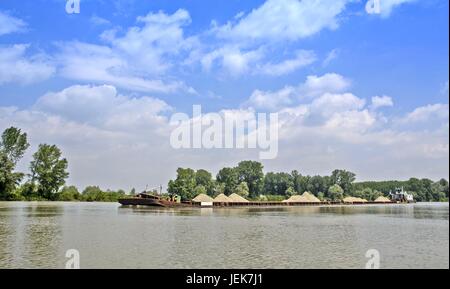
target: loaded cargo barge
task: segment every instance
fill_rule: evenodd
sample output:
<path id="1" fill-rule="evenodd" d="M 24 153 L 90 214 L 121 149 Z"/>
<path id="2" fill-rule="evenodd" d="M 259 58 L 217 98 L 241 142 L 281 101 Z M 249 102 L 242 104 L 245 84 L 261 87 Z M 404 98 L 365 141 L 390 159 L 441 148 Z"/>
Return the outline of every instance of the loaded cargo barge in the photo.
<path id="1" fill-rule="evenodd" d="M 236 202 L 219 202 L 215 201 L 211 202 L 181 201 L 178 196 L 170 196 L 164 197 L 152 194 L 142 193 L 134 197 L 122 198 L 118 200 L 121 205 L 126 206 L 140 206 L 163 207 L 174 208 L 181 207 L 263 207 L 286 206 L 310 206 L 333 205 L 359 205 L 382 204 L 394 204 L 399 203 L 394 201 L 384 202 L 332 202 L 328 201 L 322 202 L 300 202 L 258 201 Z"/>

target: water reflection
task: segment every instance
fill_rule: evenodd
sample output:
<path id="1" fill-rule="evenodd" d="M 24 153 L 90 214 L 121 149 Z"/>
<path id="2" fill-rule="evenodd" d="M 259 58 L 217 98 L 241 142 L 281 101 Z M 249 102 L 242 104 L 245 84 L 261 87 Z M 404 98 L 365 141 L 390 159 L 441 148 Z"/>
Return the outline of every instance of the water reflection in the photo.
<path id="1" fill-rule="evenodd" d="M 0 267 L 25 268 L 36 268 L 42 266 L 47 268 L 51 268 L 56 266 L 58 258 L 61 229 L 58 221 L 64 213 L 64 206 L 31 203 L 27 206 L 22 206 L 17 203 L 12 203 L 0 208 L 0 240 L 7 246 L 0 246 L 6 250 L 0 252 Z"/>

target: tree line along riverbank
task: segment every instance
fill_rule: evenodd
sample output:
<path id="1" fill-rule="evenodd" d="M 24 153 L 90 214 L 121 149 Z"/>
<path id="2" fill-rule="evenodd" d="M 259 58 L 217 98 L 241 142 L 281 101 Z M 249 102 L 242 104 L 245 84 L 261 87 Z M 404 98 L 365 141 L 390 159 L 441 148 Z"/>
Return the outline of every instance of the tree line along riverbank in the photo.
<path id="1" fill-rule="evenodd" d="M 357 176 L 352 172 L 345 170 L 335 170 L 328 176 L 315 176 L 303 175 L 296 170 L 289 173 L 283 172 L 272 172 L 264 173 L 262 163 L 255 161 L 242 161 L 235 167 L 222 168 L 215 177 L 205 169 L 178 168 L 176 178 L 168 183 L 168 193 L 180 195 L 183 200 L 190 200 L 200 194 L 206 194 L 214 197 L 220 194 L 228 195 L 235 193 L 251 200 L 264 201 L 280 201 L 305 192 L 311 193 L 322 201 L 337 201 L 349 196 L 361 198 L 372 201 L 381 196 L 388 196 L 390 192 L 398 188 L 403 188 L 414 195 L 415 199 L 420 202 L 429 201 L 441 202 L 448 201 L 449 191 L 449 182 L 444 179 L 435 182 L 429 179 L 412 178 L 406 181 L 355 182 Z M 89 186 L 80 191 L 76 186 L 66 186 L 66 181 L 69 176 L 68 167 L 68 160 L 62 156 L 62 152 L 56 145 L 40 144 L 37 151 L 33 154 L 28 173 L 16 172 L 16 165 L 30 147 L 26 133 L 15 127 L 10 127 L 3 132 L 0 142 L 0 201 L 75 201 L 98 202 L 115 202 L 120 198 L 127 195 L 134 195 L 138 192 L 134 189 L 128 192 L 121 190 L 103 190 L 97 186 Z"/>

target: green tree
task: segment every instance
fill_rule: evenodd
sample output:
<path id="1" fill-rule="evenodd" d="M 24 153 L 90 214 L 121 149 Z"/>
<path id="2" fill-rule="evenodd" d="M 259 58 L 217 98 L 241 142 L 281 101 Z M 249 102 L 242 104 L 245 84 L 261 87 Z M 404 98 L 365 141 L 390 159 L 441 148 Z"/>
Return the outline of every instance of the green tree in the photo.
<path id="1" fill-rule="evenodd" d="M 336 185 L 331 186 L 328 191 L 328 197 L 333 201 L 339 201 L 343 199 L 344 195 L 344 191 L 339 185 L 335 184 Z"/>
<path id="2" fill-rule="evenodd" d="M 283 195 L 285 195 L 286 191 L 290 188 L 294 188 L 294 183 L 293 179 L 291 175 L 286 173 L 278 173 L 268 172 L 264 178 L 264 182 L 263 191 L 264 194 Z"/>
<path id="3" fill-rule="evenodd" d="M 214 181 L 213 181 L 211 173 L 203 169 L 199 169 L 195 174 L 196 185 L 198 186 L 199 185 L 203 186 L 206 190 L 206 193 L 209 195 L 213 195 L 214 193 Z"/>
<path id="4" fill-rule="evenodd" d="M 285 195 L 288 197 L 290 197 L 297 194 L 297 192 L 291 187 L 290 187 L 285 191 Z"/>
<path id="5" fill-rule="evenodd" d="M 243 161 L 238 164 L 237 169 L 239 180 L 239 182 L 246 182 L 249 188 L 250 197 L 254 197 L 259 195 L 262 189 L 264 179 L 263 166 L 261 163 L 254 161 Z"/>
<path id="6" fill-rule="evenodd" d="M 309 176 L 304 176 L 300 174 L 299 174 L 297 170 L 295 170 L 291 172 L 292 182 L 293 180 L 293 186 L 294 190 L 298 193 L 302 193 L 306 191 L 308 191 L 308 186 L 310 178 Z"/>
<path id="7" fill-rule="evenodd" d="M 22 158 L 25 152 L 30 146 L 27 140 L 27 133 L 22 133 L 20 129 L 14 127 L 10 127 L 3 132 L 0 143 L 0 149 L 13 164 L 16 165 L 18 161 Z"/>
<path id="8" fill-rule="evenodd" d="M 206 190 L 205 186 L 201 185 L 199 185 L 195 187 L 194 191 L 195 195 L 203 194 L 207 194 L 207 188 Z"/>
<path id="9" fill-rule="evenodd" d="M 23 173 L 14 172 L 15 166 L 13 162 L 9 160 L 6 154 L 0 151 L 0 200 L 14 200 L 14 192 L 16 188 L 19 184 L 22 179 L 24 175 Z"/>
<path id="10" fill-rule="evenodd" d="M 215 197 L 221 194 L 225 194 L 225 184 L 223 183 L 216 182 L 214 188 L 214 192 L 212 196 L 213 197 Z"/>
<path id="11" fill-rule="evenodd" d="M 317 196 L 319 192 L 327 191 L 328 187 L 325 181 L 325 179 L 321 176 L 314 176 L 310 178 L 307 185 L 307 190 L 316 196 Z"/>
<path id="12" fill-rule="evenodd" d="M 45 199 L 51 200 L 59 190 L 65 183 L 65 179 L 67 179 L 69 175 L 67 171 L 68 163 L 66 159 L 62 158 L 62 154 L 60 149 L 54 145 L 40 144 L 37 152 L 33 155 L 33 159 L 30 166 L 31 174 L 31 181 L 37 184 L 39 196 Z"/>
<path id="13" fill-rule="evenodd" d="M 356 177 L 357 176 L 353 173 L 345 170 L 334 170 L 332 173 L 331 177 L 331 181 L 333 185 L 336 184 L 340 186 L 343 190 L 345 195 L 351 195 L 353 191 L 353 182 L 355 181 Z"/>
<path id="14" fill-rule="evenodd" d="M 224 184 L 224 192 L 227 196 L 235 192 L 239 183 L 239 178 L 238 174 L 237 169 L 233 168 L 226 167 L 226 168 L 221 169 L 218 173 L 216 177 L 217 182 L 220 183 Z"/>
<path id="15" fill-rule="evenodd" d="M 246 182 L 241 182 L 238 186 L 236 190 L 236 193 L 241 196 L 245 198 L 247 198 L 249 195 L 249 190 L 248 186 Z"/>
<path id="16" fill-rule="evenodd" d="M 195 188 L 197 187 L 195 175 L 195 171 L 189 168 L 186 169 L 182 168 L 177 168 L 177 179 L 169 181 L 168 188 L 168 192 L 171 194 L 176 194 L 180 196 L 184 200 L 189 200 L 193 199 L 196 195 L 195 194 Z"/>
<path id="17" fill-rule="evenodd" d="M 97 202 L 106 199 L 106 194 L 97 186 L 88 186 L 83 190 L 82 195 L 82 200 L 88 202 Z"/>
<path id="18" fill-rule="evenodd" d="M 20 129 L 12 127 L 5 130 L 2 135 L 0 142 L 0 200 L 14 200 L 18 198 L 16 192 L 17 192 L 16 188 L 25 175 L 19 172 L 14 172 L 17 163 L 29 146 L 26 133 L 22 133 Z"/>
<path id="19" fill-rule="evenodd" d="M 317 195 L 317 198 L 322 201 L 326 200 L 325 199 L 325 194 L 323 192 L 319 192 Z"/>
<path id="20" fill-rule="evenodd" d="M 60 201 L 77 201 L 81 199 L 81 195 L 78 190 L 75 186 L 64 186 L 61 190 L 57 195 L 57 200 Z"/>

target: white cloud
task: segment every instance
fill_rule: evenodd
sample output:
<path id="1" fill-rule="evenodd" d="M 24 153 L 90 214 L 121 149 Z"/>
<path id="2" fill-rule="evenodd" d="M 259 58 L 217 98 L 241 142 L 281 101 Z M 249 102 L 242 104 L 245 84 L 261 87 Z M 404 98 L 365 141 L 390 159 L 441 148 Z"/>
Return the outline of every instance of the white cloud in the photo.
<path id="1" fill-rule="evenodd" d="M 144 188 L 146 184 L 153 185 L 165 184 L 174 176 L 177 167 L 204 168 L 216 172 L 222 166 L 235 164 L 242 159 L 257 159 L 257 151 L 249 150 L 190 150 L 172 150 L 169 142 L 171 129 L 166 113 L 173 109 L 163 101 L 149 97 L 135 97 L 119 94 L 114 86 L 72 86 L 60 91 L 45 94 L 31 108 L 19 110 L 13 107 L 0 107 L 0 130 L 12 125 L 18 126 L 28 133 L 33 146 L 21 164 L 21 169 L 26 171 L 31 154 L 39 143 L 54 143 L 60 146 L 68 159 L 71 175 L 69 183 L 81 186 L 98 184 L 105 188 Z M 419 120 L 427 119 L 422 115 L 440 115 L 435 122 L 427 122 L 427 127 L 416 127 L 416 122 L 408 122 L 401 127 L 392 122 L 384 122 L 380 113 L 370 110 L 364 100 L 351 93 L 325 92 L 300 104 L 276 95 L 280 100 L 275 102 L 280 121 L 279 144 L 279 155 L 277 159 L 265 162 L 266 170 L 282 170 L 301 169 L 304 174 L 327 174 L 337 167 L 343 167 L 356 172 L 361 179 L 424 177 L 440 178 L 448 175 L 448 167 L 445 163 L 448 158 L 448 116 L 444 114 L 445 105 L 435 105 L 417 109 L 404 117 Z M 251 107 L 218 111 L 241 119 L 258 112 Z M 332 90 L 342 89 L 342 85 L 330 86 Z M 386 164 L 396 162 L 395 168 Z M 287 88 L 286 95 L 290 94 Z"/>
<path id="2" fill-rule="evenodd" d="M 297 70 L 300 68 L 307 66 L 315 62 L 317 58 L 314 52 L 310 51 L 301 50 L 296 52 L 295 58 L 283 60 L 282 62 L 276 63 L 268 63 L 264 64 L 256 69 L 255 74 L 262 74 L 274 76 L 279 76 L 288 74 Z"/>
<path id="3" fill-rule="evenodd" d="M 27 25 L 23 20 L 14 17 L 6 14 L 4 12 L 0 11 L 0 36 L 12 33 L 24 31 L 24 30 Z"/>
<path id="4" fill-rule="evenodd" d="M 104 45 L 91 44 L 74 41 L 70 42 L 59 43 L 60 50 L 57 59 L 61 67 L 60 72 L 62 76 L 71 79 L 90 83 L 109 84 L 123 88 L 143 92 L 171 93 L 179 91 L 195 93 L 194 89 L 168 75 L 174 62 L 181 61 L 184 56 L 196 43 L 196 38 L 184 38 L 183 26 L 190 23 L 190 17 L 187 11 L 181 9 L 170 15 L 163 12 L 150 13 L 143 17 L 138 17 L 136 22 L 140 25 L 129 28 L 122 36 L 119 29 L 108 30 L 103 32 L 100 37 L 105 43 Z"/>
<path id="5" fill-rule="evenodd" d="M 92 24 L 100 26 L 105 25 L 110 25 L 111 23 L 110 21 L 104 18 L 100 17 L 96 15 L 92 15 L 94 16 L 91 16 L 90 21 Z"/>
<path id="6" fill-rule="evenodd" d="M 164 114 L 172 109 L 164 101 L 149 97 L 141 97 L 137 98 L 118 94 L 115 87 L 108 86 L 72 86 L 61 91 L 47 94 L 43 96 L 30 108 L 21 110 L 13 107 L 0 107 L 0 130 L 13 125 L 21 128 L 28 133 L 32 145 L 25 158 L 20 165 L 20 169 L 26 172 L 32 155 L 39 143 L 57 144 L 62 150 L 64 155 L 69 161 L 70 178 L 69 183 L 84 186 L 95 184 L 100 185 L 104 188 L 124 188 L 128 189 L 134 186 L 139 189 L 143 189 L 148 181 L 153 182 L 157 185 L 166 180 L 176 168 L 171 166 L 156 168 L 155 164 L 160 164 L 170 159 L 173 152 L 168 145 L 169 131 L 168 121 Z"/>
<path id="7" fill-rule="evenodd" d="M 404 4 L 415 2 L 418 0 L 383 0 L 381 1 L 380 2 L 380 8 L 381 16 L 384 17 L 389 17 L 394 9 Z"/>
<path id="8" fill-rule="evenodd" d="M 84 81 L 90 83 L 99 83 L 115 85 L 126 89 L 144 92 L 155 92 L 168 93 L 175 92 L 179 90 L 192 91 L 192 88 L 190 88 L 180 81 L 173 81 L 165 82 L 159 79 L 150 77 L 146 77 L 133 71 L 133 66 L 128 59 L 113 49 L 109 47 L 77 42 L 60 44 L 61 52 L 57 57 L 58 62 L 61 67 L 59 72 L 63 77 L 75 80 Z"/>
<path id="9" fill-rule="evenodd" d="M 48 79 L 54 74 L 55 68 L 45 55 L 39 54 L 28 56 L 25 54 L 30 45 L 19 44 L 8 46 L 0 46 L 0 85 L 8 83 L 12 83 L 29 84 Z"/>
<path id="10" fill-rule="evenodd" d="M 365 100 L 361 99 L 354 95 L 350 93 L 338 94 L 327 93 L 314 100 L 311 105 L 312 109 L 319 112 L 325 116 L 331 116 L 337 112 L 341 112 L 359 110 L 365 107 Z"/>
<path id="11" fill-rule="evenodd" d="M 136 70 L 146 73 L 157 74 L 165 72 L 171 65 L 170 60 L 165 56 L 175 56 L 185 50 L 192 48 L 196 43 L 196 38 L 184 38 L 183 26 L 190 24 L 191 20 L 189 13 L 185 10 L 181 9 L 170 15 L 163 13 L 165 12 L 150 13 L 145 16 L 136 18 L 138 22 L 143 26 L 136 26 L 129 28 L 124 36 L 117 36 L 115 32 L 104 38 L 112 45 L 115 50 L 125 54 Z"/>
<path id="12" fill-rule="evenodd" d="M 245 107 L 251 107 L 259 109 L 266 109 L 271 111 L 280 109 L 284 107 L 289 106 L 293 103 L 292 95 L 293 95 L 295 89 L 292 87 L 287 87 L 275 92 L 267 92 L 259 90 L 255 90 L 247 101 L 242 105 Z"/>
<path id="13" fill-rule="evenodd" d="M 274 51 L 279 51 L 282 45 L 315 35 L 325 29 L 333 30 L 339 27 L 339 16 L 345 9 L 347 3 L 354 0 L 341 0 L 329 1 L 319 0 L 309 1 L 287 0 L 268 0 L 247 14 L 241 13 L 233 20 L 224 25 L 220 25 L 213 21 L 211 30 L 205 35 L 213 37 L 213 45 L 206 41 L 207 44 L 203 43 L 203 49 L 192 55 L 199 60 L 204 70 L 209 71 L 215 66 L 224 69 L 234 77 L 245 73 L 256 75 L 261 74 L 276 77 L 286 75 L 311 64 L 317 60 L 314 51 L 310 51 L 298 49 L 294 56 L 289 56 L 284 59 L 273 60 Z"/>
<path id="14" fill-rule="evenodd" d="M 315 75 L 308 76 L 306 81 L 300 88 L 301 93 L 305 96 L 312 97 L 318 96 L 328 92 L 329 93 L 338 93 L 343 92 L 347 90 L 351 87 L 351 80 L 347 79 L 341 75 L 334 73 L 327 73 L 320 77 Z"/>
<path id="15" fill-rule="evenodd" d="M 141 123 L 149 122 L 161 113 L 172 109 L 166 103 L 160 100 L 149 97 L 132 98 L 118 94 L 115 87 L 106 85 L 100 86 L 84 86 L 76 85 L 55 93 L 48 93 L 40 98 L 34 106 L 35 110 L 47 113 L 58 115 L 67 120 L 72 121 L 116 128 L 120 126 L 129 129 L 135 129 L 134 125 Z"/>
<path id="16" fill-rule="evenodd" d="M 446 120 L 448 123 L 449 113 L 449 104 L 434 104 L 432 105 L 423 106 L 417 108 L 406 116 L 406 117 L 402 119 L 402 122 L 407 123 L 412 123 L 425 122 L 429 121 L 433 119 Z"/>
<path id="17" fill-rule="evenodd" d="M 247 101 L 243 103 L 243 107 L 251 107 L 259 109 L 271 110 L 272 111 L 296 104 L 305 99 L 316 98 L 325 94 L 336 94 L 344 92 L 351 87 L 351 81 L 338 74 L 333 73 L 329 73 L 321 76 L 312 75 L 307 77 L 306 81 L 296 87 L 292 86 L 287 86 L 277 91 L 267 91 L 255 90 Z"/>
<path id="18" fill-rule="evenodd" d="M 337 58 L 338 58 L 339 54 L 340 54 L 340 50 L 338 49 L 334 49 L 329 52 L 324 60 L 323 59 L 322 66 L 324 67 L 328 66 L 331 62 Z"/>
<path id="19" fill-rule="evenodd" d="M 315 34 L 324 29 L 336 29 L 339 24 L 338 17 L 344 10 L 348 0 L 323 1 L 323 0 L 306 1 L 288 0 L 267 0 L 265 3 L 240 19 L 237 24 L 229 23 L 227 25 L 216 28 L 219 36 L 223 38 L 231 39 L 235 41 L 271 41 L 275 42 L 288 40 L 289 41 L 295 41 Z"/>
<path id="20" fill-rule="evenodd" d="M 238 76 L 244 73 L 251 71 L 250 67 L 253 63 L 253 65 L 263 58 L 263 51 L 259 49 L 260 50 L 255 50 L 243 51 L 235 46 L 227 46 L 210 52 L 202 56 L 200 61 L 204 70 L 206 71 L 210 71 L 215 63 L 219 63 L 219 65 L 225 69 L 230 75 L 234 76 Z"/>
<path id="21" fill-rule="evenodd" d="M 372 109 L 377 109 L 383 107 L 392 107 L 394 104 L 392 98 L 388 96 L 373 96 L 371 100 L 372 103 L 371 106 Z"/>

